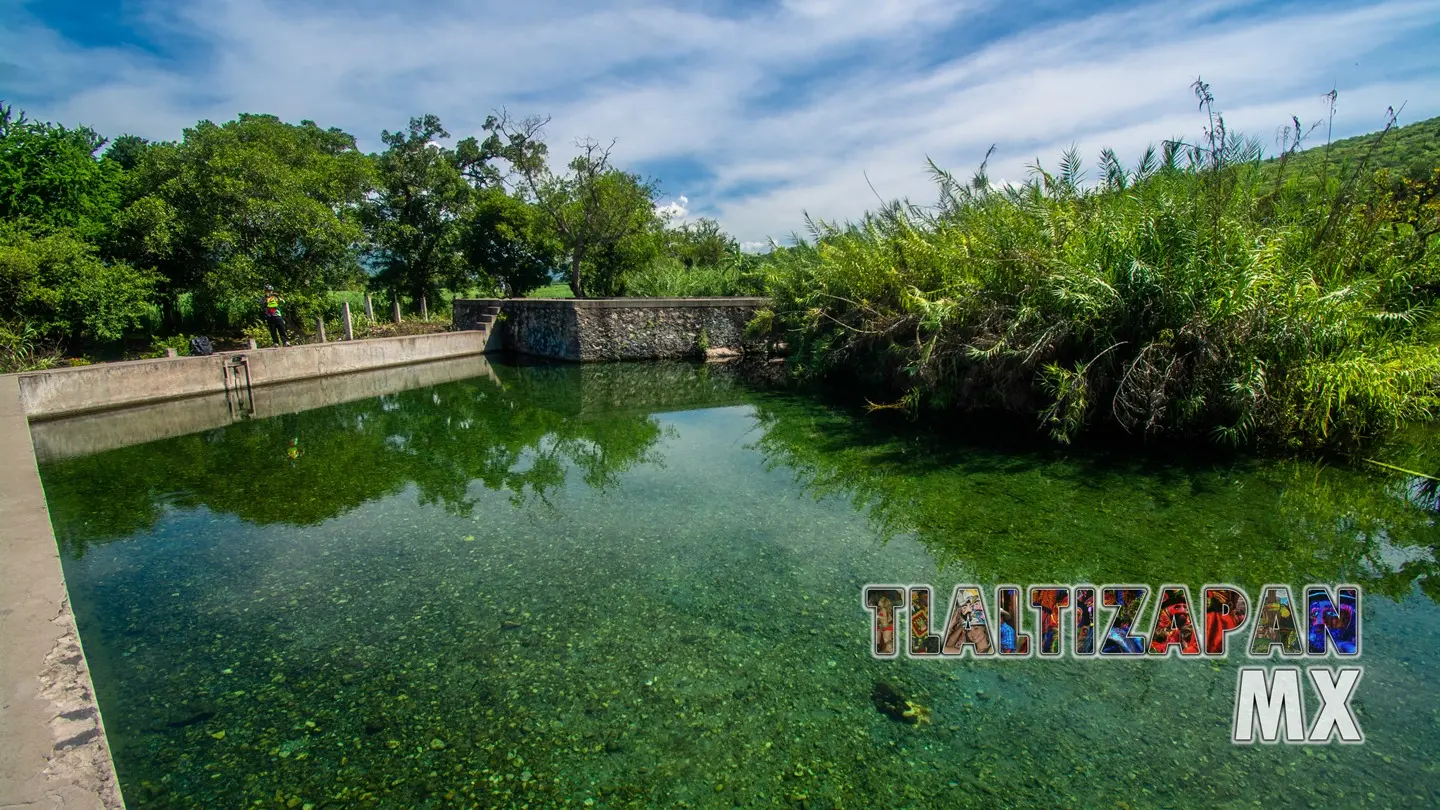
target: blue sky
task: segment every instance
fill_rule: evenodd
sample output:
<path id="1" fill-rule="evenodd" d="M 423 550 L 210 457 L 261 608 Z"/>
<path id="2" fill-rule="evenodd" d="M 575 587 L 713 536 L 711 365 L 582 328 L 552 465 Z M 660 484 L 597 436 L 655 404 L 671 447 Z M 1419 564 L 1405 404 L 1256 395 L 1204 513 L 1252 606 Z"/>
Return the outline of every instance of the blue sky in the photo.
<path id="1" fill-rule="evenodd" d="M 832 221 L 858 217 L 881 196 L 930 201 L 926 157 L 967 177 L 994 143 L 991 178 L 1020 180 L 1035 159 L 1051 164 L 1072 143 L 1090 160 L 1106 145 L 1128 160 L 1161 138 L 1198 135 L 1202 123 L 1188 86 L 1198 75 L 1210 82 L 1230 125 L 1271 143 L 1293 114 L 1308 124 L 1325 116 L 1324 92 L 1337 88 L 1336 138 L 1382 126 L 1386 107 L 1403 105 L 1402 123 L 1440 114 L 1440 2 L 1433 0 L 1362 2 L 1206 2 L 1112 3 L 1039 0 L 623 0 L 506 2 L 335 0 L 0 0 L 0 97 L 38 118 L 169 140 L 199 119 L 228 120 L 240 112 L 263 112 L 347 129 L 368 149 L 378 148 L 380 130 L 402 128 L 410 116 L 434 112 L 456 138 L 475 133 L 492 109 L 552 116 L 547 138 L 557 158 L 569 158 L 576 138 L 615 139 L 618 163 L 659 179 L 667 202 L 690 216 L 713 216 L 744 242 L 786 241 L 807 213 Z"/>

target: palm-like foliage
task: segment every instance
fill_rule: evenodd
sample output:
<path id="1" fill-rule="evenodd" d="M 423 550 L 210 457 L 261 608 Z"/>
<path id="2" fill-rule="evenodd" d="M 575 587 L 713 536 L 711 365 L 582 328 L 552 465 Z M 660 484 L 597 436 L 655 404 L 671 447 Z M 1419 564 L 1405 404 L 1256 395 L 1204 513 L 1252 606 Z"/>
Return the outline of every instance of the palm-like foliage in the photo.
<path id="1" fill-rule="evenodd" d="M 800 373 L 826 375 L 841 371 L 908 407 L 997 408 L 1036 415 L 1060 441 L 1100 422 L 1143 434 L 1209 434 L 1226 442 L 1313 446 L 1358 440 L 1434 414 L 1440 403 L 1440 261 L 1436 260 L 1440 181 L 1373 182 L 1361 164 L 1346 172 L 1287 174 L 1264 162 L 1258 144 L 1226 131 L 1222 116 L 1211 113 L 1204 137 L 1197 145 L 1169 141 L 1127 170 L 1109 149 L 1101 154 L 1098 182 L 1089 183 L 1073 149 L 1052 173 L 1037 163 L 1024 185 L 992 188 L 983 165 L 969 184 L 932 165 L 941 200 L 932 210 L 898 202 L 847 226 L 811 222 L 812 237 L 774 255 L 767 274 L 777 324 L 788 330 Z M 1196 83 L 1203 111 L 1212 109 L 1207 86 Z"/>

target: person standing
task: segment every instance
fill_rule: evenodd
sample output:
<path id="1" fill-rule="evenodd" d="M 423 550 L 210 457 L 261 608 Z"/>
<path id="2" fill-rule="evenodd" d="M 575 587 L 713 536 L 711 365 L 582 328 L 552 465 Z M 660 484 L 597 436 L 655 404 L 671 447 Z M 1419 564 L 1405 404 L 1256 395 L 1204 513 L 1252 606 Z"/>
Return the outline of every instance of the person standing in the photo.
<path id="1" fill-rule="evenodd" d="M 284 302 L 275 292 L 272 286 L 267 284 L 264 289 L 263 306 L 264 315 L 274 344 L 278 346 L 288 346 L 288 337 L 281 307 Z"/>

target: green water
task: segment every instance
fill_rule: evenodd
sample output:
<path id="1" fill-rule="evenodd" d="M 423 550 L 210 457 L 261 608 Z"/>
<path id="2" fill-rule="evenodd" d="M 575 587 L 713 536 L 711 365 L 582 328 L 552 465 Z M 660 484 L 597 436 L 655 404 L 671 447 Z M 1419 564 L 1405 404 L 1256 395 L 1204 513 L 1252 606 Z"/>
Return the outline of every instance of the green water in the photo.
<path id="1" fill-rule="evenodd" d="M 865 420 L 799 395 L 758 390 L 728 369 L 662 365 L 494 368 L 495 374 L 41 465 L 55 529 L 125 796 L 131 807 L 1101 807 L 1431 807 L 1440 804 L 1440 686 L 1434 676 L 1440 625 L 1436 495 L 1413 478 L 1376 467 L 1036 449 L 970 442 Z M 1230 745 L 1237 654 L 1228 661 L 875 661 L 859 591 L 866 582 L 928 582 L 946 592 L 959 582 L 1238 583 L 1257 596 L 1260 584 L 1356 581 L 1365 586 L 1363 677 L 1354 705 L 1367 742 L 1358 746 Z M 930 722 L 911 726 L 880 713 L 871 695 L 881 681 L 928 710 Z M 1401 466 L 1434 470 L 1436 435 L 1421 433 L 1384 457 Z"/>

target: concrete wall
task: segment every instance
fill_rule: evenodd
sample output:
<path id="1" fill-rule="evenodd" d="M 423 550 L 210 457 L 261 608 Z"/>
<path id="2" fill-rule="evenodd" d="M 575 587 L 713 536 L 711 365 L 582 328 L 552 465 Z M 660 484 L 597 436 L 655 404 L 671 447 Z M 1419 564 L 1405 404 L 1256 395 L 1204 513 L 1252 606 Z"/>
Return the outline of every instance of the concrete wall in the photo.
<path id="1" fill-rule="evenodd" d="M 17 383 L 15 376 L 0 376 L 0 483 L 0 625 L 0 807 L 123 809 L 103 724 L 70 605 Z"/>
<path id="2" fill-rule="evenodd" d="M 481 376 L 498 379 L 484 355 L 469 356 L 389 368 L 275 384 L 254 389 L 249 398 L 242 392 L 215 393 L 179 400 L 169 400 L 39 421 L 30 425 L 35 455 L 40 463 L 224 427 L 241 419 L 261 419 Z"/>
<path id="3" fill-rule="evenodd" d="M 581 362 L 703 357 L 705 350 L 741 353 L 760 349 L 760 342 L 745 337 L 744 330 L 757 311 L 770 303 L 764 298 L 699 298 L 693 299 L 623 298 L 619 299 L 462 299 L 454 301 L 454 320 L 457 327 L 466 329 L 486 306 L 499 305 L 503 315 L 498 330 L 504 349 L 530 355 Z"/>
<path id="4" fill-rule="evenodd" d="M 481 330 L 325 343 L 241 352 L 226 352 L 204 357 L 178 357 L 111 363 L 9 375 L 17 378 L 24 411 L 30 419 L 43 419 L 172 399 L 226 392 L 224 365 L 231 356 L 244 355 L 248 361 L 252 387 L 478 354 L 486 351 L 489 333 Z"/>

